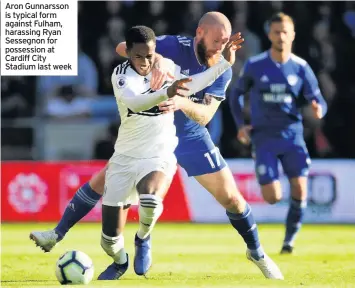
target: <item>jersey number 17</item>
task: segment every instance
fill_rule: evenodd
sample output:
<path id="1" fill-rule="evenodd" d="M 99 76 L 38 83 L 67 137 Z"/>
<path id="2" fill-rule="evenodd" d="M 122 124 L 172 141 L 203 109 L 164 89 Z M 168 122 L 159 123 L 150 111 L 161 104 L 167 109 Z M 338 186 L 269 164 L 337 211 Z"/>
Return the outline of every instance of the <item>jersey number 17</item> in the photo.
<path id="1" fill-rule="evenodd" d="M 217 150 L 218 148 L 214 147 L 216 148 L 214 148 L 208 152 L 207 151 L 204 155 L 204 157 L 206 157 L 211 167 L 212 168 L 216 168 L 216 164 L 218 166 L 222 165 L 221 164 L 218 151 Z M 212 159 L 213 158 L 215 159 Z"/>

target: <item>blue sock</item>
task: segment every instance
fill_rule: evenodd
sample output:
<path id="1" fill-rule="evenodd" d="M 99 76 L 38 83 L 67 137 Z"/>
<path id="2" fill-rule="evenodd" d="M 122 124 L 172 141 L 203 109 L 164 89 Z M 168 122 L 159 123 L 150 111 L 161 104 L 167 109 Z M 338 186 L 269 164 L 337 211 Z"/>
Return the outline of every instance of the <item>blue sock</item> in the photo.
<path id="1" fill-rule="evenodd" d="M 237 214 L 226 211 L 226 213 L 232 225 L 238 232 L 243 238 L 245 243 L 246 243 L 248 248 L 251 252 L 252 257 L 257 260 L 258 260 L 264 256 L 264 252 L 260 244 L 259 239 L 257 227 L 256 223 L 252 214 L 251 208 L 247 202 L 244 212 L 240 214 Z"/>
<path id="2" fill-rule="evenodd" d="M 300 230 L 305 210 L 307 206 L 307 201 L 297 200 L 293 198 L 291 198 L 290 208 L 289 209 L 286 222 L 286 233 L 284 241 L 284 245 L 288 245 L 293 246 L 293 243 L 295 239 L 297 232 Z"/>
<path id="3" fill-rule="evenodd" d="M 73 226 L 91 211 L 102 196 L 97 193 L 90 187 L 89 183 L 85 183 L 84 185 L 79 188 L 70 202 L 67 207 L 62 217 L 55 230 L 59 237 L 59 240 L 61 240 L 69 230 Z"/>

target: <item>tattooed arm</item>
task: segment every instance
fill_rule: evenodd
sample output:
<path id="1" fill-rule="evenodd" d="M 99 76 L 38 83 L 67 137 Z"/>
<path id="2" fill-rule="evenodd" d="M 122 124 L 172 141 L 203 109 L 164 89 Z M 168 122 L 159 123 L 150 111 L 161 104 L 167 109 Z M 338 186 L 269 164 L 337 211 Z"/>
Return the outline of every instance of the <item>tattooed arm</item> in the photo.
<path id="1" fill-rule="evenodd" d="M 212 85 L 206 88 L 202 104 L 195 103 L 188 99 L 184 99 L 184 102 L 181 109 L 185 114 L 189 118 L 204 126 L 208 124 L 213 117 L 219 106 L 221 102 L 225 99 L 225 95 L 227 88 L 231 82 L 232 76 L 232 71 L 233 70 L 229 69 L 222 74 L 219 78 L 214 81 Z"/>
<path id="2" fill-rule="evenodd" d="M 179 99 L 183 102 L 181 106 L 181 110 L 183 111 L 186 116 L 203 126 L 206 126 L 210 121 L 213 117 L 219 106 L 221 102 L 216 99 L 216 98 L 209 94 L 205 94 L 204 96 L 203 103 L 199 104 L 200 103 L 195 103 L 187 98 L 183 98 Z"/>

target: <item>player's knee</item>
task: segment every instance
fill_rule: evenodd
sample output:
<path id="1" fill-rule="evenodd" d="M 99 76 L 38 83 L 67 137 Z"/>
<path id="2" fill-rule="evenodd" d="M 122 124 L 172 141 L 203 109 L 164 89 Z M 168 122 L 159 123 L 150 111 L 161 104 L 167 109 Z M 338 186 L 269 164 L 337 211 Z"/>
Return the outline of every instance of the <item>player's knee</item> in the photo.
<path id="1" fill-rule="evenodd" d="M 238 190 L 235 191 L 234 189 L 229 191 L 228 189 L 220 189 L 219 192 L 215 194 L 215 197 L 218 202 L 227 210 L 236 213 L 240 213 L 244 210 L 245 206 L 245 201 L 243 197 L 238 191 Z"/>
<path id="2" fill-rule="evenodd" d="M 123 235 L 120 235 L 116 237 L 110 237 L 102 233 L 101 238 L 101 246 L 103 249 L 109 256 L 114 257 L 124 246 L 124 239 Z"/>
<path id="3" fill-rule="evenodd" d="M 138 188 L 139 195 L 148 195 L 155 196 L 159 198 L 164 198 L 167 191 L 167 189 L 165 189 L 164 185 L 149 185 L 149 184 L 144 186 L 142 185 Z"/>
<path id="4" fill-rule="evenodd" d="M 273 205 L 274 204 L 278 203 L 281 199 L 281 197 L 279 197 L 276 195 L 271 195 L 269 196 L 264 196 L 264 200 L 268 203 Z"/>
<path id="5" fill-rule="evenodd" d="M 277 181 L 267 184 L 261 186 L 262 194 L 265 201 L 270 204 L 275 204 L 279 202 L 282 198 L 282 196 L 280 184 L 278 181 Z"/>

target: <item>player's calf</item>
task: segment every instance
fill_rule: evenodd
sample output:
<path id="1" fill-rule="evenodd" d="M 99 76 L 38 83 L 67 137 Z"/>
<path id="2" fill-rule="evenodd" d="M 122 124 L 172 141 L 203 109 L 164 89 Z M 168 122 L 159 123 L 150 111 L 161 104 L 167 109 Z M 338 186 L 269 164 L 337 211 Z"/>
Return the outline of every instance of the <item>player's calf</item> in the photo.
<path id="1" fill-rule="evenodd" d="M 229 168 L 226 168 L 214 173 L 203 175 L 195 177 L 198 182 L 214 196 L 217 200 L 226 210 L 227 215 L 232 225 L 243 238 L 251 252 L 252 257 L 258 260 L 264 256 L 264 253 L 259 241 L 257 226 L 252 213 L 251 208 L 239 192 L 232 174 Z"/>
<path id="2" fill-rule="evenodd" d="M 108 266 L 106 270 L 100 274 L 98 280 L 117 280 L 125 273 L 128 268 L 128 255 L 125 251 L 124 246 L 124 238 L 122 234 L 123 226 L 123 222 L 125 221 L 128 210 L 123 207 L 115 207 L 104 205 L 102 207 L 103 222 L 102 225 L 101 246 L 108 256 L 112 258 L 114 262 Z"/>
<path id="3" fill-rule="evenodd" d="M 106 167 L 100 171 L 100 172 L 93 176 L 89 183 L 86 183 L 79 188 L 74 196 L 68 204 L 60 221 L 54 230 L 31 232 L 30 237 L 43 251 L 50 252 L 55 247 L 58 242 L 62 240 L 70 229 L 72 227 L 90 212 L 95 206 L 103 193 Z"/>
<path id="4" fill-rule="evenodd" d="M 290 179 L 291 189 L 291 194 L 290 205 L 286 220 L 286 231 L 282 249 L 281 250 L 281 254 L 291 254 L 293 251 L 294 242 L 297 234 L 300 230 L 307 205 L 307 199 L 306 201 L 307 193 L 307 177 L 296 177 Z"/>
<path id="5" fill-rule="evenodd" d="M 135 249 L 134 268 L 136 275 L 145 275 L 151 266 L 152 264 L 151 243 L 151 239 L 150 235 L 156 223 L 163 211 L 163 207 L 162 198 L 156 195 L 146 194 L 140 194 L 139 215 L 139 228 L 137 233 L 135 236 Z"/>
<path id="6" fill-rule="evenodd" d="M 60 239 L 64 238 L 64 237 L 71 227 L 75 225 L 78 222 L 92 210 L 100 199 L 101 195 L 97 193 L 90 187 L 89 183 L 86 183 L 78 189 L 78 190 L 67 206 L 65 211 L 60 221 L 55 229 L 56 233 L 58 234 Z"/>
<path id="7" fill-rule="evenodd" d="M 135 238 L 135 247 L 134 270 L 137 275 L 145 275 L 151 266 L 152 262 L 151 245 L 151 239 L 150 235 L 156 223 L 163 211 L 163 199 L 171 182 L 164 173 L 158 171 L 154 171 L 142 178 L 137 185 L 137 190 L 140 195 L 139 196 L 140 201 L 138 210 L 139 216 L 139 228 Z"/>
<path id="8" fill-rule="evenodd" d="M 247 246 L 250 251 L 251 257 L 258 260 L 264 257 L 264 252 L 259 240 L 258 231 L 256 223 L 254 219 L 250 205 L 246 202 L 245 210 L 241 213 L 235 214 L 237 213 L 232 213 L 227 210 L 226 213 L 232 226 L 235 228 L 242 237 Z"/>

